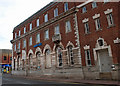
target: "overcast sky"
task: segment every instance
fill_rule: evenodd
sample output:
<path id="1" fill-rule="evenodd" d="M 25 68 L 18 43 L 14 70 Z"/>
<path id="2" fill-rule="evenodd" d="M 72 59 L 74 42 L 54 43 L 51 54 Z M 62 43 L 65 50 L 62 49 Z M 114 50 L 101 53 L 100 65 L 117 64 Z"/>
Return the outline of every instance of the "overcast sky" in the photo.
<path id="1" fill-rule="evenodd" d="M 11 46 L 10 40 L 12 40 L 13 34 L 12 35 L 13 28 L 29 17 L 36 12 L 53 0 L 0 0 L 0 49 L 12 49 L 12 44 Z"/>

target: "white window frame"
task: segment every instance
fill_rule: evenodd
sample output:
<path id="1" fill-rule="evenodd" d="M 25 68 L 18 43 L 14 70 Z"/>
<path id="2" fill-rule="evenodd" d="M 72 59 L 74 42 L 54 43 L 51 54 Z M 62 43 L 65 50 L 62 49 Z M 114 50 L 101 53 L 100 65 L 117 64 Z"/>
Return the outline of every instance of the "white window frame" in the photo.
<path id="1" fill-rule="evenodd" d="M 48 20 L 48 14 L 45 14 L 44 18 L 44 22 L 47 22 Z"/>
<path id="2" fill-rule="evenodd" d="M 87 66 L 91 66 L 93 64 L 91 62 L 90 51 L 88 48 L 86 51 L 85 49 L 85 53 L 86 63 Z M 90 64 L 88 64 L 89 62 L 87 61 L 90 61 Z M 89 52 L 89 56 L 88 54 Z"/>
<path id="3" fill-rule="evenodd" d="M 26 27 L 24 27 L 24 35 L 26 32 Z"/>
<path id="4" fill-rule="evenodd" d="M 107 13 L 107 17 L 108 25 L 109 27 L 113 25 L 114 25 L 114 23 L 112 13 L 108 14 Z"/>
<path id="5" fill-rule="evenodd" d="M 96 30 L 100 30 L 101 29 L 100 18 L 96 18 L 95 21 Z"/>
<path id="6" fill-rule="evenodd" d="M 64 10 L 65 12 L 68 11 L 68 5 L 67 1 L 64 5 Z"/>
<path id="7" fill-rule="evenodd" d="M 57 17 L 58 15 L 58 8 L 55 8 L 54 11 L 54 17 Z"/>
<path id="8" fill-rule="evenodd" d="M 71 32 L 71 24 L 69 20 L 65 22 L 65 25 L 66 33 Z"/>
<path id="9" fill-rule="evenodd" d="M 36 36 L 36 43 L 39 43 L 40 41 L 40 36 L 39 32 Z"/>
<path id="10" fill-rule="evenodd" d="M 54 29 L 54 34 L 60 34 L 60 30 L 59 25 L 56 25 Z"/>
<path id="11" fill-rule="evenodd" d="M 95 2 L 92 3 L 92 8 L 96 8 L 97 7 L 97 3 Z"/>
<path id="12" fill-rule="evenodd" d="M 82 13 L 88 12 L 87 11 L 87 9 L 85 5 L 83 8 L 82 6 Z"/>
<path id="13" fill-rule="evenodd" d="M 90 32 L 90 30 L 88 22 L 85 22 L 84 24 L 85 30 L 85 34 L 91 33 Z"/>
<path id="14" fill-rule="evenodd" d="M 30 30 L 32 30 L 32 23 L 30 23 Z"/>
<path id="15" fill-rule="evenodd" d="M 39 25 L 39 17 L 37 20 L 37 28 Z"/>
<path id="16" fill-rule="evenodd" d="M 44 36 L 46 41 L 48 38 L 49 40 L 49 29 L 45 30 L 45 36 Z"/>
<path id="17" fill-rule="evenodd" d="M 32 35 L 29 39 L 29 46 L 33 45 L 32 44 Z"/>

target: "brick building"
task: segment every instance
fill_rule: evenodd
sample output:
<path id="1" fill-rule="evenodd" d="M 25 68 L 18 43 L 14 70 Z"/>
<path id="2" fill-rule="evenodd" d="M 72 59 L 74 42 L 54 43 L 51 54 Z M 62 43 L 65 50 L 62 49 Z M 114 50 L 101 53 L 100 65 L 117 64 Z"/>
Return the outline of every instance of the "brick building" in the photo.
<path id="1" fill-rule="evenodd" d="M 57 77 L 67 77 L 85 79 L 118 79 L 119 65 L 120 60 L 119 59 L 119 55 L 118 55 L 120 47 L 119 42 L 120 44 L 119 26 L 118 22 L 119 16 L 118 12 L 120 3 L 118 2 L 98 2 L 89 1 L 85 2 L 52 2 L 47 5 L 14 28 L 13 33 L 13 40 L 10 41 L 13 45 L 13 55 L 12 66 L 13 70 L 12 73 L 14 74 L 35 75 L 51 75 Z"/>
<path id="2" fill-rule="evenodd" d="M 0 49 L 0 68 L 1 70 L 0 71 L 7 73 L 11 72 L 11 68 L 12 56 L 12 50 L 8 49 Z"/>

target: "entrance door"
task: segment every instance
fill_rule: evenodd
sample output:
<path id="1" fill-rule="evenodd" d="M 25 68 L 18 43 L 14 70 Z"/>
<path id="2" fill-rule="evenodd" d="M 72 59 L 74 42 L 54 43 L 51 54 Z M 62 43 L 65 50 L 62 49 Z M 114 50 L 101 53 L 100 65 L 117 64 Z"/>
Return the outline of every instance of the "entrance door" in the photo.
<path id="1" fill-rule="evenodd" d="M 111 62 L 112 64 L 110 57 L 109 56 L 108 49 L 102 49 L 104 50 L 99 50 L 98 53 L 99 64 L 100 68 L 100 72 L 110 72 L 111 70 Z"/>
<path id="2" fill-rule="evenodd" d="M 98 53 L 98 58 L 99 64 L 100 74 L 99 75 L 101 79 L 112 79 L 111 72 L 111 66 L 112 62 L 111 57 L 109 57 L 108 49 L 102 49 L 104 50 L 99 50 Z"/>

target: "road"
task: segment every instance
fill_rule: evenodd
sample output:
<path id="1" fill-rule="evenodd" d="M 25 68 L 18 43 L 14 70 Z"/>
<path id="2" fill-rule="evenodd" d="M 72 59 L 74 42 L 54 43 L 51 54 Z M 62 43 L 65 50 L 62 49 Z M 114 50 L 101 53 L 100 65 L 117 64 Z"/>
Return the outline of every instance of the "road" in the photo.
<path id="1" fill-rule="evenodd" d="M 12 76 L 9 74 L 3 74 L 2 77 L 2 86 L 103 86 L 101 85 L 93 85 L 83 84 L 77 83 L 63 82 L 48 81 L 46 80 L 47 81 L 44 80 L 37 80 L 29 79 L 21 77 L 16 77 Z"/>

